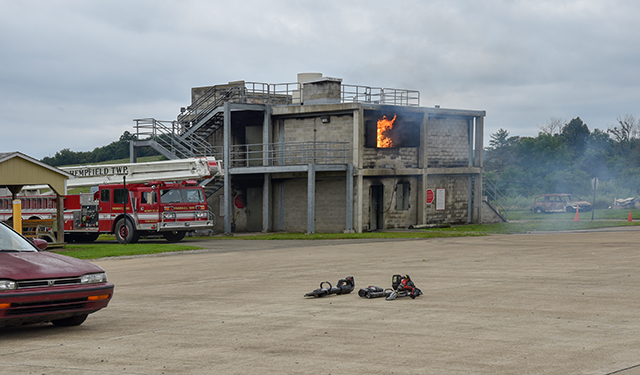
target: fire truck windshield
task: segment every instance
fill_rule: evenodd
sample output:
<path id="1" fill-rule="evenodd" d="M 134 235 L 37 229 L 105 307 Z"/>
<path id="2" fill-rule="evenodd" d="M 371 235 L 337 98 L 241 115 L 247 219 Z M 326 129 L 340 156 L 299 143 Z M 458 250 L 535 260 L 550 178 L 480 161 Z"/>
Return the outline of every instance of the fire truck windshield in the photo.
<path id="1" fill-rule="evenodd" d="M 162 204 L 177 203 L 204 203 L 204 197 L 202 193 L 202 190 L 198 188 L 192 189 L 163 189 L 160 193 L 161 197 L 160 199 Z"/>

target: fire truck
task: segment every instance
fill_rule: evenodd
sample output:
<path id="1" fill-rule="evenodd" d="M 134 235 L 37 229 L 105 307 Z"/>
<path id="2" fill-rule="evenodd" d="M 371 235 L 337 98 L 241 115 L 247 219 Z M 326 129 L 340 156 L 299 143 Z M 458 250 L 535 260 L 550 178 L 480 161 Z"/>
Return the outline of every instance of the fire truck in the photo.
<path id="1" fill-rule="evenodd" d="M 136 243 L 140 237 L 162 235 L 167 241 L 174 242 L 182 240 L 187 232 L 213 228 L 216 218 L 208 209 L 205 192 L 195 179 L 209 181 L 220 175 L 221 169 L 215 158 L 195 158 L 157 162 L 60 168 L 76 177 L 68 180 L 67 187 L 91 186 L 90 193 L 64 195 L 64 232 L 66 242 L 93 242 L 101 234 L 112 233 L 120 243 Z M 28 228 L 29 222 L 40 224 L 49 221 L 54 226 L 57 209 L 57 197 L 53 195 L 20 196 L 24 226 Z M 0 220 L 10 219 L 12 214 L 11 197 L 1 197 L 0 202 Z M 45 229 L 37 236 L 53 241 L 55 228 Z M 44 187 L 27 187 L 32 191 Z"/>

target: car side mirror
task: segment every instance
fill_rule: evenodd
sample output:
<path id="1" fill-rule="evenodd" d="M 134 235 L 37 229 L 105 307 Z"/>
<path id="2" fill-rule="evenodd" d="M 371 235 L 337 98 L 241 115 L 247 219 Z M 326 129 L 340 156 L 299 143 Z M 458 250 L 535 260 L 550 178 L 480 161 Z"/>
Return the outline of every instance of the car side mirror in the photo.
<path id="1" fill-rule="evenodd" d="M 33 244 L 41 251 L 46 250 L 48 246 L 48 245 L 47 241 L 42 239 L 34 238 L 33 240 Z"/>

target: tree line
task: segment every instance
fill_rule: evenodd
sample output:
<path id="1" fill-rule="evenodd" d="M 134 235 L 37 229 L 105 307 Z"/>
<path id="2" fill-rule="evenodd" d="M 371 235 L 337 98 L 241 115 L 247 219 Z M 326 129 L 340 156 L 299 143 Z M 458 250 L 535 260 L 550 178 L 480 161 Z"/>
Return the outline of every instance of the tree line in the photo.
<path id="1" fill-rule="evenodd" d="M 595 177 L 599 179 L 606 193 L 615 195 L 619 198 L 639 196 L 640 190 L 640 121 L 636 116 L 630 114 L 617 117 L 617 124 L 604 131 L 599 129 L 590 130 L 578 116 L 568 122 L 554 118 L 539 126 L 539 134 L 535 137 L 510 136 L 508 131 L 501 129 L 491 135 L 489 145 L 485 150 L 485 177 L 493 181 L 502 192 L 511 197 L 518 196 L 530 197 L 537 194 L 554 193 L 568 193 L 586 196 L 592 194 L 591 180 Z"/>
<path id="2" fill-rule="evenodd" d="M 57 152 L 51 157 L 45 157 L 40 161 L 52 166 L 61 166 L 87 164 L 93 164 L 112 160 L 125 159 L 129 158 L 130 152 L 130 141 L 136 139 L 136 136 L 128 131 L 125 131 L 120 137 L 118 141 L 115 141 L 105 146 L 95 148 L 93 151 L 79 152 L 71 151 L 68 147 Z M 148 147 L 138 149 L 138 157 L 159 155 L 156 151 Z"/>

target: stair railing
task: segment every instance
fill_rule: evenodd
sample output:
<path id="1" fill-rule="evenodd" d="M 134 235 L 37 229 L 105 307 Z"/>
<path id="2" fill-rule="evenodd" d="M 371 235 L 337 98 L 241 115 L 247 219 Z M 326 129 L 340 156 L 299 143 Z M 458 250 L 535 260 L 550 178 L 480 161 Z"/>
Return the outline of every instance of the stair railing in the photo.
<path id="1" fill-rule="evenodd" d="M 135 119 L 136 136 L 138 140 L 152 140 L 171 152 L 178 158 L 189 158 L 203 156 L 216 156 L 215 148 L 203 139 L 195 134 L 192 134 L 185 138 L 180 136 L 180 127 L 176 121 L 161 121 L 151 118 L 144 119 Z"/>
<path id="2" fill-rule="evenodd" d="M 487 197 L 492 204 L 498 209 L 499 213 L 503 215 L 506 220 L 509 212 L 509 207 L 506 195 L 501 192 L 493 181 L 484 176 L 483 179 L 483 195 Z"/>

